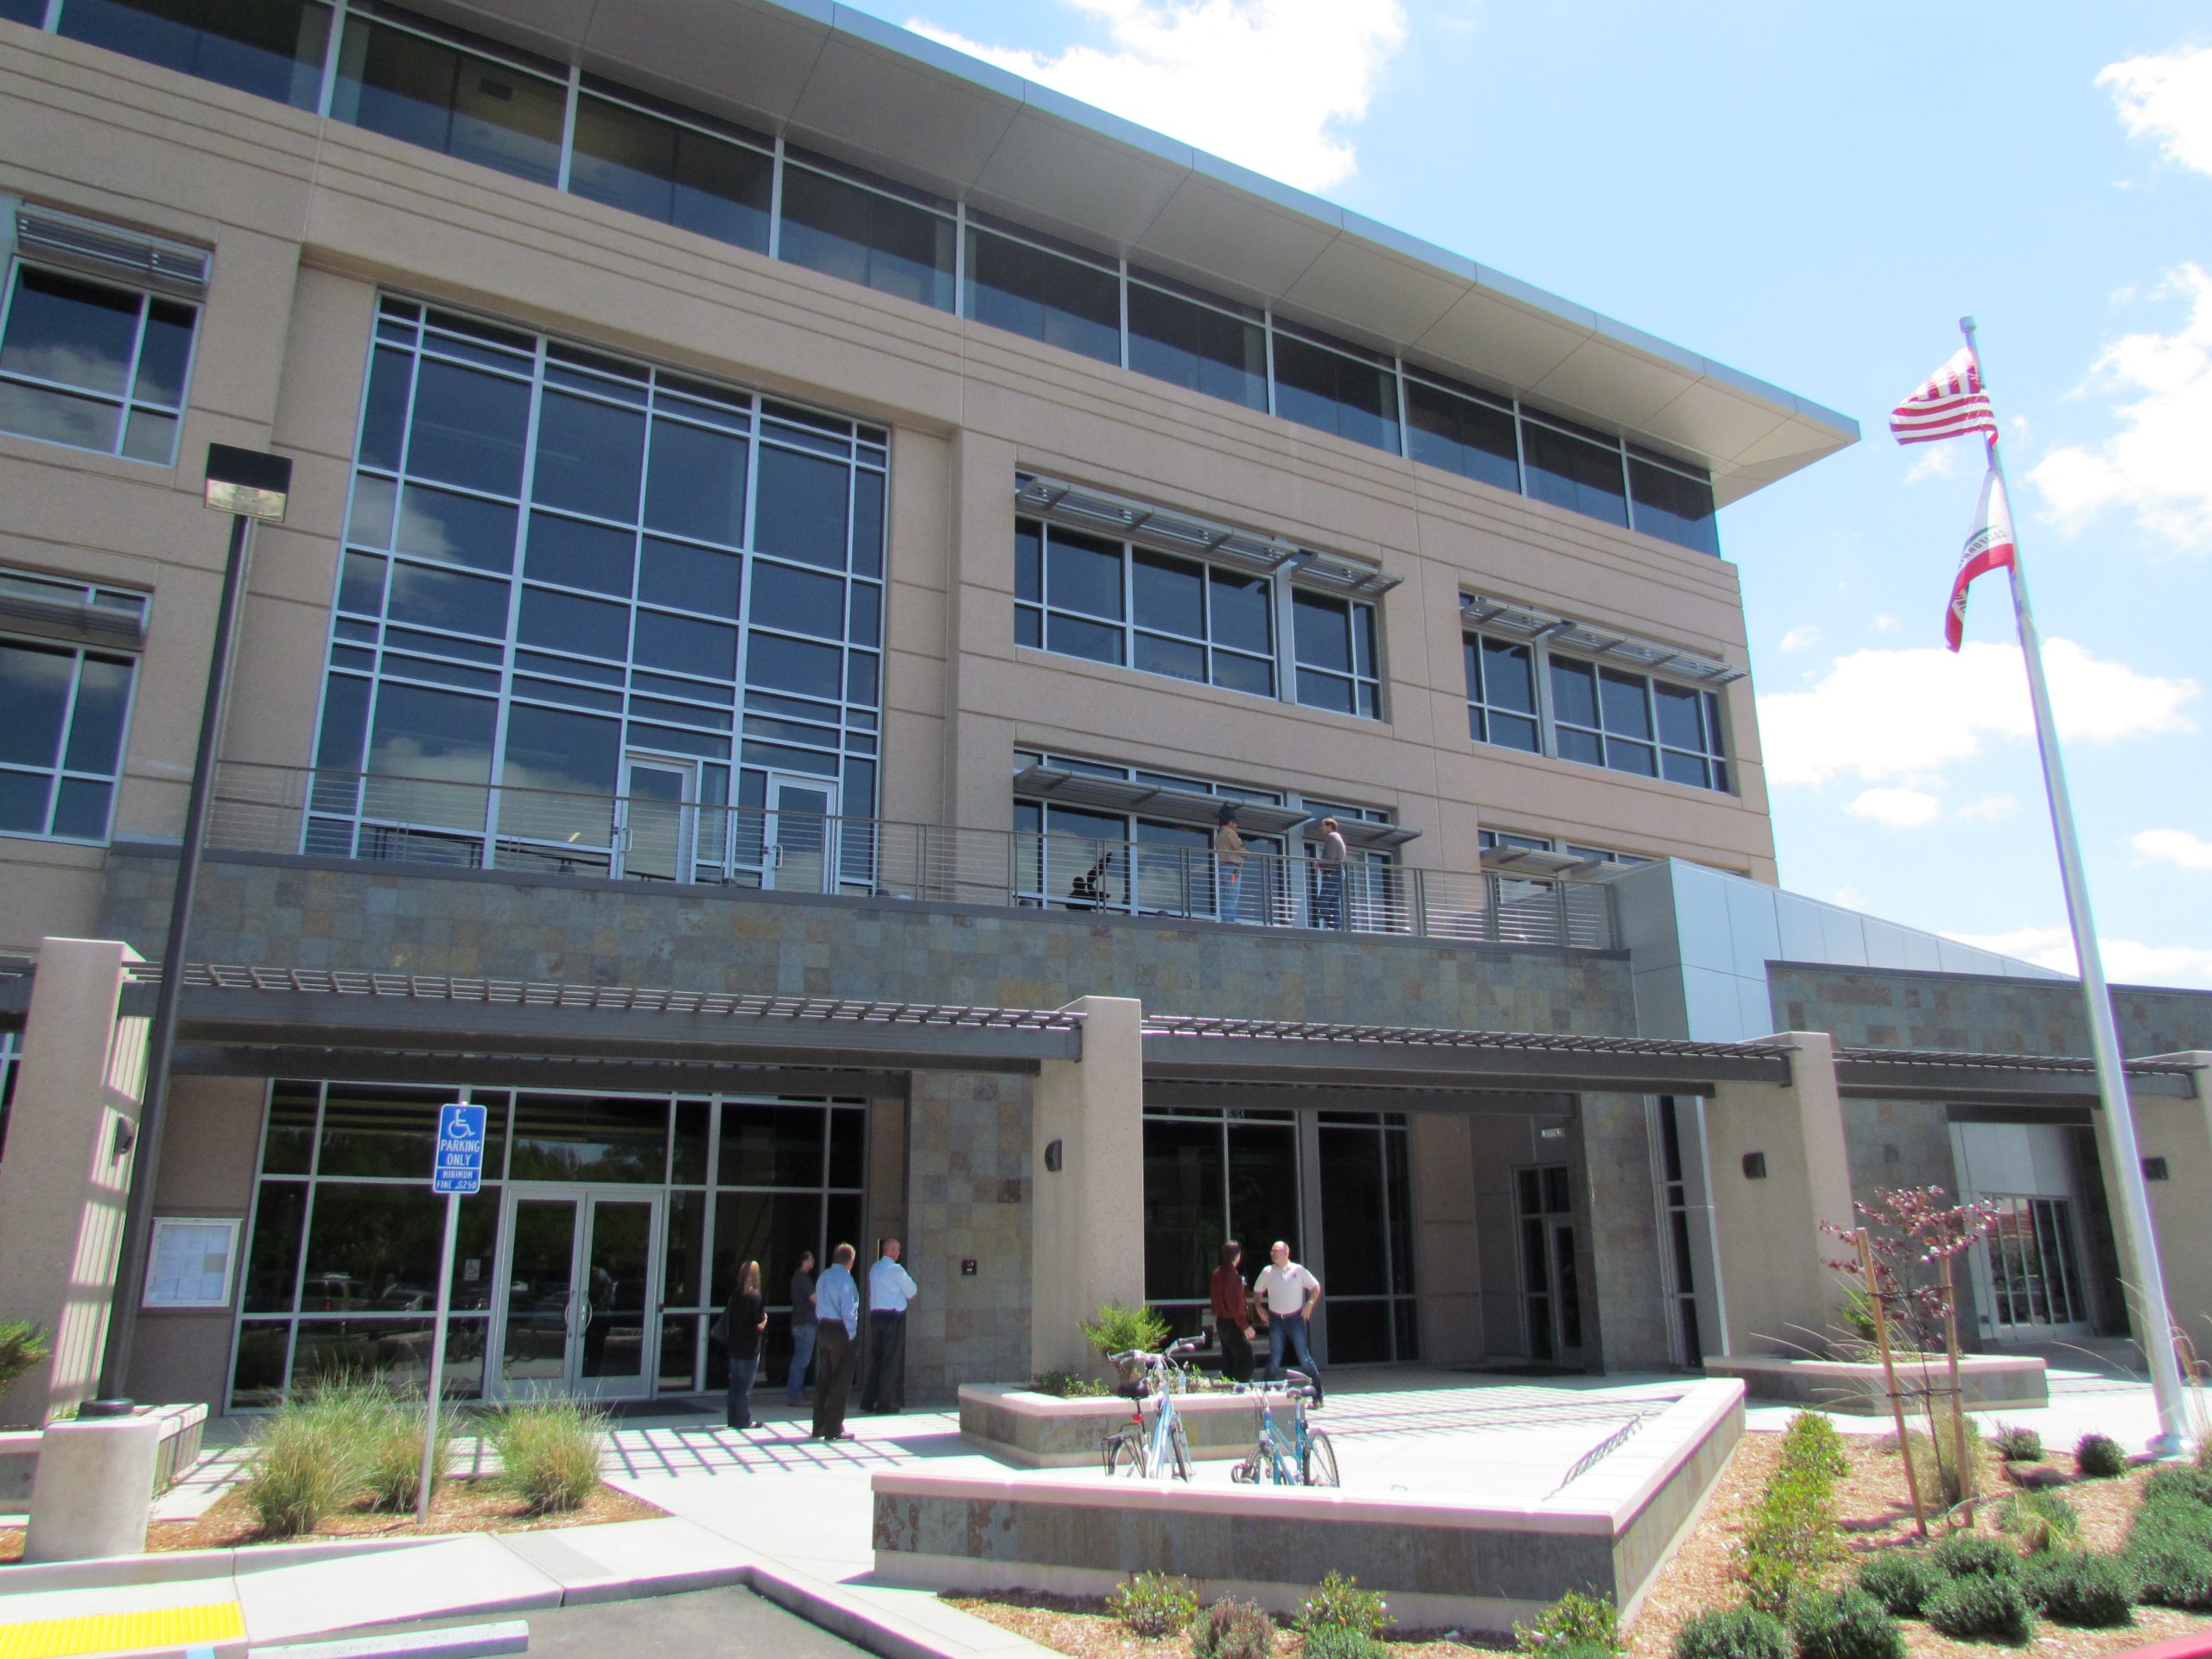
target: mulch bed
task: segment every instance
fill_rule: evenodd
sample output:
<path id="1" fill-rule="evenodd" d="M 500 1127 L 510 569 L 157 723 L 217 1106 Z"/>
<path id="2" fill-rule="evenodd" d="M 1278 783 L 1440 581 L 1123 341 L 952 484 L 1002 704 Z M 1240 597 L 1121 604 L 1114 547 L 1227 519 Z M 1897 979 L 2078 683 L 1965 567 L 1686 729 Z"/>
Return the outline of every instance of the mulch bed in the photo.
<path id="1" fill-rule="evenodd" d="M 533 1514 L 523 1502 L 488 1480 L 454 1480 L 438 1489 L 427 1526 L 417 1527 L 411 1511 L 403 1515 L 357 1509 L 330 1516 L 312 1534 L 298 1539 L 264 1539 L 252 1514 L 236 1491 L 223 1496 L 199 1518 L 189 1522 L 157 1522 L 149 1529 L 149 1552 L 222 1548 L 270 1542 L 388 1537 L 404 1538 L 474 1532 L 504 1533 L 552 1529 L 662 1517 L 666 1510 L 606 1485 L 575 1510 Z M 0 1529 L 0 1565 L 20 1561 L 25 1534 L 21 1529 Z"/>
<path id="2" fill-rule="evenodd" d="M 1699 1611 L 1734 1604 L 1741 1596 L 1729 1551 L 1779 1459 L 1782 1437 L 1761 1432 L 1743 1437 L 1694 1529 L 1666 1566 L 1643 1605 L 1625 1650 L 1637 1659 L 1667 1659 L 1681 1624 Z M 947 1595 L 948 1604 L 1074 1659 L 1194 1659 L 1188 1636 L 1149 1639 L 1134 1637 L 1107 1614 L 1102 1599 L 1013 1593 L 994 1596 Z M 1881 1438 L 1854 1436 L 1845 1440 L 1851 1471 L 1838 1485 L 1838 1506 L 1851 1555 L 1834 1576 L 1847 1580 L 1869 1553 L 1910 1543 L 1915 1532 L 1899 1459 Z M 2092 1659 L 2212 1628 L 2212 1616 L 2139 1607 L 2132 1628 L 2083 1631 L 2041 1620 L 2027 1652 L 2044 1659 Z M 2078 1545 L 2107 1551 L 2120 1544 L 2139 1501 L 2145 1469 L 2119 1478 L 2077 1482 L 2063 1491 L 2082 1516 Z M 1455 1659 L 1455 1656 L 1513 1651 L 1510 1637 L 1494 1633 L 1404 1631 L 1388 1644 L 1398 1659 Z M 1904 1621 L 1907 1646 L 1914 1659 L 1980 1659 L 2013 1649 L 1944 1637 L 1918 1621 Z M 1993 1458 L 1986 1462 L 1983 1490 L 1999 1495 L 2009 1490 Z M 1297 1659 L 1302 1643 L 1286 1628 L 1278 1651 L 1282 1659 Z M 1982 1504 L 1977 1527 L 1995 1532 L 1994 1504 Z"/>

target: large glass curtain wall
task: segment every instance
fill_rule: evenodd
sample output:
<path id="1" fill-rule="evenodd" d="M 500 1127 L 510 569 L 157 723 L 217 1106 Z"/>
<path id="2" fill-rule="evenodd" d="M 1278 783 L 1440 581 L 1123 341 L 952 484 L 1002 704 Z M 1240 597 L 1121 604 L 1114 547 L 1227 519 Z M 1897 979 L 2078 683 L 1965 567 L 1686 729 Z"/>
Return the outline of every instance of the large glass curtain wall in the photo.
<path id="1" fill-rule="evenodd" d="M 771 1313 L 770 1362 L 790 1352 L 785 1292 L 802 1251 L 861 1241 L 866 1107 L 857 1101 L 593 1096 L 477 1089 L 473 1098 L 490 1108 L 484 1189 L 461 1203 L 444 1390 L 456 1398 L 482 1395 L 495 1313 L 504 1191 L 524 1183 L 649 1195 L 660 1210 L 662 1246 L 652 1295 L 630 1286 L 633 1301 L 657 1311 L 643 1391 L 677 1394 L 722 1386 L 726 1358 L 702 1337 L 744 1261 L 760 1260 Z M 235 1408 L 270 1404 L 291 1387 L 344 1373 L 421 1388 L 424 1379 L 445 1202 L 429 1191 L 437 1108 L 451 1090 L 283 1081 L 272 1084 L 240 1300 L 231 1402 Z M 555 1326 L 571 1287 L 559 1272 L 550 1286 L 512 1292 L 504 1304 L 507 1325 L 518 1329 L 550 1308 Z"/>
<path id="2" fill-rule="evenodd" d="M 0 0 L 0 12 L 67 35 L 950 312 L 1708 553 L 1719 552 L 1710 477 L 1700 468 L 1220 296 L 785 143 L 780 139 L 369 0 Z"/>
<path id="3" fill-rule="evenodd" d="M 1384 1115 L 1151 1107 L 1144 1119 L 1146 1296 L 1180 1335 L 1208 1323 L 1210 1276 L 1224 1241 L 1235 1237 L 1244 1249 L 1241 1271 L 1249 1285 L 1267 1264 L 1271 1243 L 1281 1238 L 1325 1281 L 1323 1361 L 1333 1364 L 1409 1361 L 1419 1357 L 1407 1121 L 1402 1115 Z M 1312 1169 L 1319 1203 L 1319 1236 L 1309 1237 L 1300 1168 Z"/>
<path id="4" fill-rule="evenodd" d="M 373 858 L 405 842 L 407 855 L 677 880 L 761 880 L 764 803 L 779 778 L 804 780 L 808 808 L 873 816 L 878 766 L 887 435 L 881 429 L 390 297 L 382 302 L 365 395 L 321 716 L 308 850 Z M 850 875 L 864 883 L 870 846 L 858 835 L 841 842 Z"/>

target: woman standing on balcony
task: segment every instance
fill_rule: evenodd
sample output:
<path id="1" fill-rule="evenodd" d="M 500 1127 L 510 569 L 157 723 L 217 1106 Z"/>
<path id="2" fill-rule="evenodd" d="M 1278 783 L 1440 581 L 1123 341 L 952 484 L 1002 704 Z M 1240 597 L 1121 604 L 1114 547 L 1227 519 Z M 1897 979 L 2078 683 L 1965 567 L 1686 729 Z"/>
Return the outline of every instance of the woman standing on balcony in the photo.
<path id="1" fill-rule="evenodd" d="M 1224 921 L 1241 921 L 1240 881 L 1248 851 L 1238 828 L 1236 805 L 1232 803 L 1221 806 L 1212 842 L 1217 868 L 1217 918 Z"/>

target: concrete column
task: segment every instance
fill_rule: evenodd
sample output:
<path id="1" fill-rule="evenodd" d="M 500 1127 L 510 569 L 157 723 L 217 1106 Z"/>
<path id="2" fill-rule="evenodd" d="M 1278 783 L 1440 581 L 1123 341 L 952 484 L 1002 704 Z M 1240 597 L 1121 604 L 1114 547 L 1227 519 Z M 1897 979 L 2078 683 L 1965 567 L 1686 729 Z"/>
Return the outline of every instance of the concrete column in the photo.
<path id="1" fill-rule="evenodd" d="M 1065 1006 L 1084 1015 L 1082 1058 L 1075 1061 L 1044 1060 L 1034 1094 L 1032 1369 L 1088 1372 L 1095 1366 L 1077 1325 L 1103 1302 L 1141 1303 L 1144 1299 L 1141 1005 L 1133 998 L 1084 997 Z"/>
<path id="2" fill-rule="evenodd" d="M 119 942 L 48 938 L 41 943 L 0 1178 L 0 1318 L 30 1319 L 50 1333 L 52 1354 L 0 1399 L 0 1422 L 41 1423 L 81 1403 L 96 1392 L 133 1159 L 120 1144 L 136 1133 L 147 1020 L 117 1016 L 126 964 L 143 958 Z"/>
<path id="3" fill-rule="evenodd" d="M 1606 1372 L 1667 1370 L 1674 1364 L 1669 1332 L 1672 1312 L 1661 1274 L 1661 1252 L 1669 1247 L 1661 1234 L 1648 1116 L 1642 1096 L 1585 1094 L 1569 1138 L 1575 1147 L 1577 1208 L 1588 1212 L 1577 1219 L 1586 1233 L 1590 1267 L 1583 1298 L 1586 1348 L 1593 1369 Z"/>
<path id="4" fill-rule="evenodd" d="M 1840 1250 L 1821 1224 L 1848 1226 L 1853 1217 L 1841 1107 L 1835 1080 L 1833 1038 L 1826 1033 L 1780 1033 L 1765 1041 L 1789 1050 L 1791 1079 L 1784 1085 L 1723 1084 L 1707 1105 L 1706 1117 L 1715 1235 L 1729 1355 L 1797 1356 L 1832 1338 L 1841 1327 L 1843 1283 L 1824 1263 Z M 1745 1161 L 1754 1154 L 1764 1162 L 1764 1176 L 1747 1174 Z"/>
<path id="5" fill-rule="evenodd" d="M 2202 1357 L 2212 1357 L 2212 1208 L 2207 1208 L 2206 1195 L 2212 1192 L 2212 1052 L 2195 1051 L 2156 1057 L 2195 1066 L 2195 1098 L 2139 1097 L 2132 1102 L 2139 1152 L 2145 1159 L 2164 1158 L 2169 1179 L 2145 1184 L 2171 1319 Z M 2124 1281 L 2128 1290 L 2130 1325 L 2139 1342 L 2145 1335 L 2133 1287 L 2139 1281 L 2131 1266 L 2125 1230 L 2115 1226 Z M 2113 1187 L 2115 1171 L 2099 1111 L 2098 1135 L 2108 1201 L 2116 1213 L 2120 1199 Z"/>
<path id="6" fill-rule="evenodd" d="M 1484 1353 L 1480 1265 L 1477 1205 L 1469 1172 L 1474 1160 L 1469 1117 L 1433 1111 L 1409 1115 L 1415 1278 L 1422 1358 L 1432 1364 L 1473 1364 Z"/>

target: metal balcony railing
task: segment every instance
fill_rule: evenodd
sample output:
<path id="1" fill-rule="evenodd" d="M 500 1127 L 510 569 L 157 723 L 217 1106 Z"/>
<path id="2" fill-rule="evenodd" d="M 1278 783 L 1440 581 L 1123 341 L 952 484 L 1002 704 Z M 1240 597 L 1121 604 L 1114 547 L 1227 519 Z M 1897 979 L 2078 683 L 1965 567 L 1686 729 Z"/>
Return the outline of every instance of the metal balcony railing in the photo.
<path id="1" fill-rule="evenodd" d="M 209 844 L 219 849 L 640 881 L 888 897 L 1007 908 L 1050 908 L 1423 938 L 1453 942 L 1610 949 L 1615 938 L 1609 891 L 1603 883 L 1408 868 L 1357 858 L 1334 872 L 1311 858 L 1250 852 L 1233 883 L 1194 830 L 1193 844 L 932 825 L 804 810 L 780 803 L 734 804 L 634 794 L 613 797 L 544 789 L 227 762 L 219 769 Z"/>

